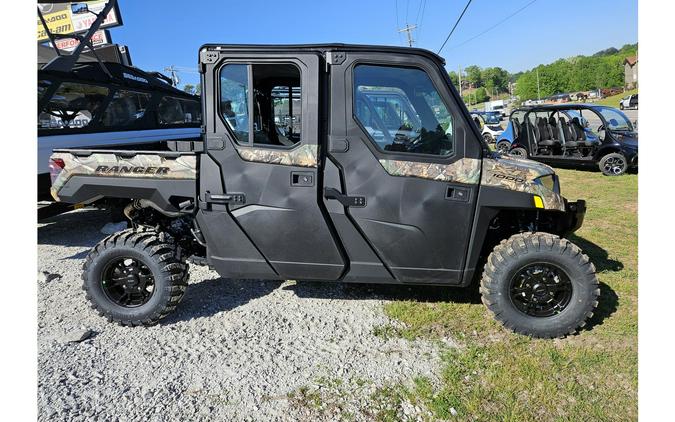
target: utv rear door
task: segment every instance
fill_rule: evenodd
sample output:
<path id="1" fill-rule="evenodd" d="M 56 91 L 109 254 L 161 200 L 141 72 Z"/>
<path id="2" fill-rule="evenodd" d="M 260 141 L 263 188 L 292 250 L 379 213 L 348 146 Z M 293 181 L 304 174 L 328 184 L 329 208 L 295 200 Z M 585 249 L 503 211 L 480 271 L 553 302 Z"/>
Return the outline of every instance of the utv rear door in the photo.
<path id="1" fill-rule="evenodd" d="M 312 279 L 335 280 L 342 274 L 345 263 L 320 207 L 318 143 L 319 139 L 319 55 L 310 53 L 296 54 L 276 51 L 224 50 L 201 52 L 201 61 L 205 63 L 204 86 L 213 88 L 204 93 L 207 112 L 206 124 L 206 155 L 202 157 L 200 195 L 202 206 L 198 220 L 206 238 L 211 262 L 222 275 L 290 279 Z"/>
<path id="2" fill-rule="evenodd" d="M 349 255 L 350 267 L 346 279 L 358 280 L 367 276 L 401 282 L 458 284 L 461 279 L 471 231 L 481 169 L 481 150 L 470 120 L 460 108 L 458 101 L 440 72 L 444 70 L 430 58 L 405 54 L 369 54 L 348 51 L 329 53 L 331 94 L 330 105 L 330 129 L 325 173 L 325 204 Z M 349 246 L 356 234 L 360 234 L 370 251 Z"/>

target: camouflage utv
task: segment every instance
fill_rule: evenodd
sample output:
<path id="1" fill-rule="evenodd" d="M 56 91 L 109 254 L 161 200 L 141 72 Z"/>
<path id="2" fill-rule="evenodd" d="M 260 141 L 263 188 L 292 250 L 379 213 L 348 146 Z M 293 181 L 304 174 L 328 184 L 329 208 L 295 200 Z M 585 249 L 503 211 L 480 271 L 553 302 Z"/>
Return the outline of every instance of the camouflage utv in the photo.
<path id="1" fill-rule="evenodd" d="M 597 304 L 599 292 L 594 266 L 578 247 L 564 237 L 581 226 L 585 212 L 585 201 L 568 202 L 561 194 L 556 172 L 544 164 L 503 156 L 489 150 L 445 72 L 442 58 L 422 49 L 334 44 L 282 46 L 242 45 L 204 45 L 199 54 L 202 89 L 203 133 L 201 142 L 170 142 L 166 151 L 135 151 L 57 150 L 51 159 L 53 197 L 63 202 L 87 204 L 110 200 L 127 202 L 124 211 L 131 227 L 102 240 L 90 253 L 84 264 L 84 286 L 92 306 L 108 319 L 126 325 L 152 325 L 176 308 L 185 292 L 188 278 L 187 262 L 209 265 L 224 278 L 260 278 L 464 287 L 479 283 L 483 302 L 506 327 L 522 334 L 545 338 L 563 336 L 584 326 Z"/>

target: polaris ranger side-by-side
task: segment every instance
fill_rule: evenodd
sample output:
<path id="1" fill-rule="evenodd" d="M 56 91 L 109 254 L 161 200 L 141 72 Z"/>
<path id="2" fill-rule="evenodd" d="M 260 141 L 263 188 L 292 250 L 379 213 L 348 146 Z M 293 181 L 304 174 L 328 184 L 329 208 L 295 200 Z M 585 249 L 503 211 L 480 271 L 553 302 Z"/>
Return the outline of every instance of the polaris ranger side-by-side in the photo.
<path id="1" fill-rule="evenodd" d="M 204 45 L 199 54 L 202 87 L 203 133 L 201 142 L 173 142 L 171 152 L 58 150 L 51 158 L 54 198 L 69 203 L 91 203 L 104 198 L 129 199 L 124 212 L 133 227 L 102 240 L 84 260 L 84 287 L 93 307 L 110 320 L 126 325 L 150 325 L 174 310 L 187 288 L 187 261 L 212 266 L 222 277 L 466 286 L 480 278 L 482 301 L 507 328 L 536 337 L 561 337 L 583 326 L 597 305 L 599 290 L 594 266 L 578 247 L 563 237 L 583 224 L 585 201 L 569 202 L 561 196 L 558 179 L 552 168 L 537 162 L 502 156 L 489 150 L 449 79 L 441 57 L 422 49 L 334 44 L 282 46 L 242 45 Z"/>

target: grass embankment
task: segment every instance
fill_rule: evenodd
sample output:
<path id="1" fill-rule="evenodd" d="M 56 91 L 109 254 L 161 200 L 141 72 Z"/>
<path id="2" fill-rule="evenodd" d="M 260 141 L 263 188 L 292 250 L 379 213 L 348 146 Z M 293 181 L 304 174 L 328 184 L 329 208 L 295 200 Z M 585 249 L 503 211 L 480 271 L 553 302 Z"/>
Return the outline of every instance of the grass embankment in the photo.
<path id="1" fill-rule="evenodd" d="M 442 385 L 439 389 L 424 379 L 415 380 L 415 388 L 403 388 L 401 395 L 429 409 L 439 418 L 450 418 L 455 412 L 461 420 L 500 420 L 523 421 L 562 420 L 637 420 L 637 175 L 606 177 L 594 172 L 559 170 L 563 192 L 568 199 L 586 198 L 588 209 L 584 225 L 571 239 L 587 253 L 595 264 L 601 284 L 600 304 L 588 327 L 579 334 L 558 340 L 538 340 L 512 334 L 499 326 L 477 300 L 440 301 L 436 302 L 396 301 L 385 306 L 386 314 L 405 323 L 405 329 L 383 328 L 384 335 L 400 335 L 410 339 L 423 338 L 434 339 L 449 337 L 457 341 L 461 347 L 446 352 L 442 372 Z"/>
<path id="2" fill-rule="evenodd" d="M 639 89 L 633 89 L 620 94 L 604 98 L 593 103 L 599 105 L 603 105 L 616 108 L 619 108 L 619 101 L 623 98 L 630 95 L 637 94 Z"/>

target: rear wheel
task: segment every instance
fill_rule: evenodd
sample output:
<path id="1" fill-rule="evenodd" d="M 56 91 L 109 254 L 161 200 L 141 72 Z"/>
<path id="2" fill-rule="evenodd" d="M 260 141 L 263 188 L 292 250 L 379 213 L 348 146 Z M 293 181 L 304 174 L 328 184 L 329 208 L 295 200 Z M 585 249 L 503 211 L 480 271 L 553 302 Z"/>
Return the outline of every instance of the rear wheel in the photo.
<path id="1" fill-rule="evenodd" d="M 598 165 L 603 174 L 609 176 L 616 176 L 621 175 L 625 173 L 628 167 L 627 161 L 624 155 L 620 153 L 611 153 L 606 155 L 601 158 Z"/>
<path id="2" fill-rule="evenodd" d="M 504 154 L 508 153 L 511 147 L 511 143 L 509 141 L 503 140 L 497 143 L 496 147 L 497 151 L 503 154 Z"/>
<path id="3" fill-rule="evenodd" d="M 484 141 L 489 144 L 494 142 L 494 139 L 492 135 L 488 133 L 484 133 L 483 136 Z"/>
<path id="4" fill-rule="evenodd" d="M 509 155 L 511 155 L 517 157 L 527 158 L 527 152 L 524 148 L 520 147 L 515 147 L 517 148 L 513 148 L 509 151 Z"/>
<path id="5" fill-rule="evenodd" d="M 88 254 L 83 267 L 83 288 L 92 307 L 110 321 L 129 326 L 146 325 L 153 325 L 174 310 L 182 298 L 187 287 L 188 275 L 188 266 L 177 258 L 177 248 L 167 236 L 152 230 L 144 229 L 136 230 L 130 229 L 113 234 L 102 241 Z"/>
<path id="6" fill-rule="evenodd" d="M 535 232 L 518 234 L 500 243 L 489 256 L 484 271 L 481 283 L 482 301 L 500 322 L 506 327 L 517 333 L 542 338 L 561 337 L 574 332 L 585 325 L 598 303 L 599 287 L 595 272 L 595 268 L 586 255 L 575 245 L 567 240 L 548 233 Z"/>

